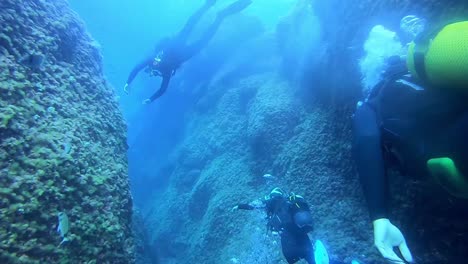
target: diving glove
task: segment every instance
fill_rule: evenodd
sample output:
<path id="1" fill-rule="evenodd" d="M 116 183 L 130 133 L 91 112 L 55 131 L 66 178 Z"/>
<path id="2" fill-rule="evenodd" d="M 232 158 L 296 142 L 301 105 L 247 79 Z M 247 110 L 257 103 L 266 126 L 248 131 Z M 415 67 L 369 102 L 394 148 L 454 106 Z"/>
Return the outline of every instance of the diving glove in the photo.
<path id="1" fill-rule="evenodd" d="M 388 220 L 390 219 L 382 218 L 376 220 L 373 222 L 374 230 L 374 241 L 375 245 L 383 257 L 392 263 L 403 264 L 407 262 L 413 262 L 413 258 L 411 253 L 406 243 L 406 241 L 401 231 Z M 398 247 L 405 261 L 402 260 L 394 251 L 393 247 Z"/>

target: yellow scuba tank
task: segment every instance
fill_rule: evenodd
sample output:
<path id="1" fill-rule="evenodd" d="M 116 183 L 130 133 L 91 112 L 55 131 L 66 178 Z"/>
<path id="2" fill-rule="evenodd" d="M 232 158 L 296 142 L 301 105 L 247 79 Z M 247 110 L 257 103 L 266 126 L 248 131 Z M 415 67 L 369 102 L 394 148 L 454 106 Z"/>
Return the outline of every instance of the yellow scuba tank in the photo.
<path id="1" fill-rule="evenodd" d="M 446 88 L 454 87 L 468 93 L 468 21 L 464 21 L 447 25 L 432 38 L 426 40 L 421 43 L 417 41 L 411 43 L 408 50 L 407 65 L 413 76 L 428 84 L 433 86 Z"/>

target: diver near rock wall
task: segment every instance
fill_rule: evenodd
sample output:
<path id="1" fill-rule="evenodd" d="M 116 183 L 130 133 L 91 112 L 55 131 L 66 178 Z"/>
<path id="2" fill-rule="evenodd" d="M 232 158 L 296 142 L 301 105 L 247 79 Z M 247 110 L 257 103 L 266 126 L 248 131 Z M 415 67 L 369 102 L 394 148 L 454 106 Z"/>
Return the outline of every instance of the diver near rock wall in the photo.
<path id="1" fill-rule="evenodd" d="M 247 210 L 264 209 L 267 215 L 267 230 L 280 234 L 281 240 L 282 252 L 288 263 L 293 264 L 303 259 L 312 264 L 345 264 L 342 262 L 329 260 L 329 258 L 325 248 L 320 240 L 316 241 L 313 247 L 308 234 L 313 230 L 312 215 L 309 206 L 303 197 L 292 192 L 287 196 L 282 189 L 276 187 L 267 195 L 262 199 L 258 199 L 248 204 L 239 204 L 234 207 L 233 211 L 238 209 Z M 359 264 L 354 259 L 353 264 Z"/>
<path id="2" fill-rule="evenodd" d="M 389 220 L 387 168 L 393 166 L 397 167 L 399 171 L 405 174 L 418 176 L 431 175 L 433 179 L 454 196 L 468 199 L 468 111 L 468 34 L 468 21 L 464 21 L 426 30 L 421 33 L 409 47 L 406 64 L 401 60 L 393 58 L 383 79 L 373 90 L 365 102 L 359 102 L 353 119 L 354 142 L 354 154 L 374 229 L 374 242 L 382 256 L 393 263 L 413 262 L 413 257 L 407 245 L 404 234 Z M 395 254 L 394 247 L 398 247 L 402 257 Z"/>
<path id="3" fill-rule="evenodd" d="M 218 13 L 214 22 L 209 27 L 198 41 L 189 45 L 186 42 L 190 34 L 205 12 L 216 3 L 216 0 L 207 0 L 204 5 L 193 14 L 186 23 L 183 29 L 174 37 L 161 40 L 156 46 L 155 53 L 136 65 L 131 72 L 124 87 L 124 91 L 128 93 L 130 84 L 141 70 L 146 69 L 150 76 L 158 76 L 162 77 L 162 82 L 160 88 L 149 98 L 143 101 L 143 104 L 149 104 L 164 94 L 169 84 L 171 78 L 182 64 L 191 58 L 207 45 L 210 40 L 212 39 L 225 18 L 242 11 L 252 3 L 252 0 L 238 0 L 225 8 Z"/>

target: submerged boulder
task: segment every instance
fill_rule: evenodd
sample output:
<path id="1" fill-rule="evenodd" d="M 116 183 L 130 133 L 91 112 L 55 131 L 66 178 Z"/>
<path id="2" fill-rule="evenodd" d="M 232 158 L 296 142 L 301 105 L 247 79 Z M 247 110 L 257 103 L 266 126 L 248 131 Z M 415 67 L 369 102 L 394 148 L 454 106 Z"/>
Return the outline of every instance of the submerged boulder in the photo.
<path id="1" fill-rule="evenodd" d="M 2 0 L 0 4 L 0 107 L 0 239 L 0 263 L 132 263 L 134 259 L 134 249 L 130 223 L 132 204 L 127 175 L 126 142 L 126 127 L 119 111 L 113 90 L 103 77 L 101 56 L 97 44 L 87 33 L 82 23 L 65 0 L 51 1 L 29 0 L 24 1 Z M 57 221 L 58 212 L 64 213 L 68 216 L 66 220 Z M 60 223 L 61 233 L 57 233 L 57 227 Z M 67 232 L 63 230 L 65 224 Z"/>
<path id="2" fill-rule="evenodd" d="M 454 14 L 454 8 L 448 3 L 460 3 L 464 0 L 442 1 L 363 1 L 348 3 L 333 1 L 314 1 L 313 10 L 321 23 L 320 45 L 314 45 L 309 53 L 306 49 L 294 49 L 301 40 L 295 36 L 308 35 L 311 20 L 294 18 L 302 13 L 313 18 L 306 9 L 298 8 L 277 27 L 279 54 L 272 54 L 269 62 L 281 61 L 288 67 L 278 73 L 280 65 L 274 64 L 249 74 L 227 74 L 208 84 L 196 107 L 189 114 L 186 134 L 171 154 L 174 165 L 169 173 L 159 173 L 168 182 L 147 202 L 148 226 L 155 239 L 163 263 L 284 263 L 279 238 L 265 231 L 264 211 L 232 212 L 231 208 L 238 203 L 247 203 L 268 193 L 273 187 L 280 186 L 287 191 L 294 191 L 304 196 L 311 205 L 315 225 L 310 237 L 324 242 L 332 259 L 350 263 L 353 258 L 365 263 L 386 263 L 373 245 L 372 227 L 352 156 L 351 118 L 357 99 L 363 95 L 358 64 L 365 37 L 380 15 L 393 14 L 398 22 L 401 16 L 420 10 L 435 20 L 445 14 Z M 401 177 L 390 177 L 393 198 L 391 202 L 396 224 L 404 228 L 410 246 L 419 262 L 462 263 L 466 256 L 466 205 L 432 191 L 419 180 L 411 180 Z M 300 67 L 305 67 L 304 80 L 293 78 L 285 70 L 297 73 Z M 266 173 L 272 173 L 277 178 L 271 184 L 262 177 Z M 252 69 L 266 61 L 250 61 Z M 304 31 L 298 31 L 295 25 L 301 25 Z M 449 215 L 458 212 L 464 215 Z"/>

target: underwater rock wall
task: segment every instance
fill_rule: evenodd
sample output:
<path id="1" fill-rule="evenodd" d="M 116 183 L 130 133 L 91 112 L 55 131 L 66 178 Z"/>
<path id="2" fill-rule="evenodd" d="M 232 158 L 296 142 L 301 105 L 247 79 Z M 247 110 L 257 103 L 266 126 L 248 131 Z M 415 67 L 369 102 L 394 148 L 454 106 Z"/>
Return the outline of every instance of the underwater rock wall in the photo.
<path id="1" fill-rule="evenodd" d="M 343 115 L 331 109 L 324 110 L 317 106 L 304 107 L 296 94 L 298 88 L 288 83 L 276 71 L 248 76 L 226 87 L 222 82 L 211 86 L 208 94 L 222 94 L 207 111 L 203 103 L 190 117 L 187 136 L 173 155 L 171 163 L 167 167 L 171 168 L 170 181 L 167 189 L 155 196 L 152 208 L 146 216 L 148 227 L 153 230 L 155 244 L 163 263 L 253 263 L 284 263 L 280 248 L 279 238 L 266 231 L 264 211 L 230 211 L 238 203 L 247 203 L 263 196 L 276 186 L 304 195 L 310 201 L 316 223 L 312 238 L 321 239 L 330 247 L 330 254 L 336 258 L 349 259 L 358 255 L 372 256 L 371 233 L 360 233 L 367 223 L 365 209 L 357 178 L 350 177 L 352 170 L 349 139 L 348 116 L 343 116 L 343 122 L 335 125 L 335 116 Z M 269 181 L 262 177 L 266 173 L 271 173 L 275 178 Z M 364 243 L 356 243 L 356 235 Z"/>
<path id="2" fill-rule="evenodd" d="M 87 33 L 81 20 L 70 10 L 67 1 L 28 0 L 24 1 L 2 0 L 0 4 L 0 210 L 0 263 L 131 263 L 135 260 L 131 223 L 132 202 L 127 175 L 126 142 L 126 127 L 118 108 L 113 89 L 106 81 L 102 72 L 102 60 L 98 45 Z M 67 242 L 60 244 L 63 239 L 57 231 L 59 211 L 68 215 L 68 223 L 62 221 L 61 226 Z"/>
<path id="3" fill-rule="evenodd" d="M 163 263 L 285 263 L 280 251 L 279 238 L 266 231 L 263 212 L 230 211 L 235 204 L 249 202 L 266 194 L 275 186 L 304 195 L 311 205 L 315 223 L 311 238 L 324 240 L 332 259 L 350 262 L 353 257 L 365 263 L 385 263 L 373 245 L 372 227 L 351 154 L 351 116 L 362 89 L 358 64 L 364 41 L 376 17 L 390 10 L 395 17 L 404 16 L 420 7 L 415 1 L 365 1 L 361 3 L 338 1 L 317 1 L 316 12 L 323 26 L 324 51 L 319 56 L 320 60 L 308 74 L 302 84 L 285 81 L 284 74 L 270 71 L 241 78 L 237 82 L 225 83 L 221 81 L 212 84 L 198 106 L 187 118 L 190 122 L 186 132 L 187 136 L 174 152 L 169 163 L 165 165 L 161 175 L 168 175 L 169 182 L 164 190 L 154 196 L 154 204 L 145 210 L 147 222 Z M 395 222 L 404 229 L 417 261 L 423 263 L 459 263 L 465 257 L 466 237 L 457 235 L 457 231 L 467 233 L 462 222 L 467 218 L 450 216 L 462 204 L 444 197 L 428 206 L 431 193 L 439 193 L 425 186 L 422 182 L 392 176 L 393 209 Z M 461 10 L 453 7 L 441 8 L 463 1 L 417 1 L 427 5 L 423 10 L 433 19 Z M 289 29 L 287 21 L 279 30 L 281 34 L 288 34 Z M 261 176 L 270 172 L 275 178 L 268 181 Z"/>

